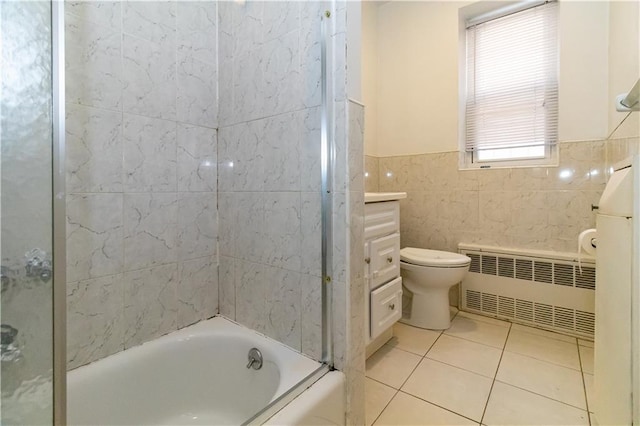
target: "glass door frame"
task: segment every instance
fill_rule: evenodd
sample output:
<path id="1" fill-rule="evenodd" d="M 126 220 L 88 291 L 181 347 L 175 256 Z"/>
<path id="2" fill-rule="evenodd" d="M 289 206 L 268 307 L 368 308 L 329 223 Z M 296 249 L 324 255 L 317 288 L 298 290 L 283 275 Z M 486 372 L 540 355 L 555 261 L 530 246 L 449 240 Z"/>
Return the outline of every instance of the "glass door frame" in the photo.
<path id="1" fill-rule="evenodd" d="M 66 207 L 65 130 L 65 43 L 64 0 L 51 0 L 52 40 L 52 77 L 53 99 L 52 110 L 53 116 L 52 138 L 53 144 L 52 149 L 53 167 L 52 186 L 53 208 L 53 308 L 52 317 L 53 331 L 53 425 L 66 425 L 66 385 L 67 367 L 66 344 Z"/>

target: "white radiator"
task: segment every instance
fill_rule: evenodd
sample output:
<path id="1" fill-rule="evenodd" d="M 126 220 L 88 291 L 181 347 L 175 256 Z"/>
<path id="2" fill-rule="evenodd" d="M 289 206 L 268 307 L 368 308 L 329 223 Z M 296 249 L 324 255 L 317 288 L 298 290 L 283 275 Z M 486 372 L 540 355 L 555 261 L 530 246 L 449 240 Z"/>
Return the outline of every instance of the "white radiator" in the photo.
<path id="1" fill-rule="evenodd" d="M 595 318 L 595 261 L 592 257 L 582 258 L 582 273 L 580 273 L 576 254 L 544 251 L 526 251 L 460 243 L 459 252 L 468 256 L 472 259 L 469 272 L 461 284 L 461 309 L 468 311 L 582 337 L 593 338 Z"/>

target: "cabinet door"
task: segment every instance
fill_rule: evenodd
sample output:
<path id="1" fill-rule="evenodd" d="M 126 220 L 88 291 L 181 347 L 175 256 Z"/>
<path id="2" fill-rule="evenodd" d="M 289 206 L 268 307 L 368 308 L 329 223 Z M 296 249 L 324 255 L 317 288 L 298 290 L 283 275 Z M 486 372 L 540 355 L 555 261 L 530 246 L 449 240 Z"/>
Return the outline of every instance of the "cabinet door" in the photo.
<path id="1" fill-rule="evenodd" d="M 390 327 L 402 317 L 402 282 L 400 276 L 398 278 L 371 292 L 371 322 L 370 326 L 371 340 L 377 337 Z"/>
<path id="2" fill-rule="evenodd" d="M 365 204 L 364 233 L 365 240 L 369 240 L 399 231 L 399 201 L 393 201 L 391 202 L 371 203 Z"/>
<path id="3" fill-rule="evenodd" d="M 391 235 L 374 240 L 370 242 L 370 289 L 374 289 L 383 284 L 399 276 L 400 268 L 399 269 L 400 245 L 400 235 L 396 233 Z"/>

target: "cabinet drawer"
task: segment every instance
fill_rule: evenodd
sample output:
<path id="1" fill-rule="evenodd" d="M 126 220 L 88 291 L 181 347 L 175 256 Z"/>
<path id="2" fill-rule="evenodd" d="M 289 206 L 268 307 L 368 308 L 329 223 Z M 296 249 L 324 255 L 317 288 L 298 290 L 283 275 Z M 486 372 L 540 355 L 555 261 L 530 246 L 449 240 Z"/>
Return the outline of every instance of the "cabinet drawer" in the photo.
<path id="1" fill-rule="evenodd" d="M 384 283 L 399 276 L 400 274 L 400 235 L 397 233 L 371 241 L 369 245 L 369 253 L 370 263 L 369 267 L 370 289 L 374 289 Z"/>
<path id="2" fill-rule="evenodd" d="M 364 235 L 365 240 L 369 240 L 378 237 L 384 236 L 392 233 L 399 232 L 399 201 L 386 202 L 365 204 Z"/>
<path id="3" fill-rule="evenodd" d="M 371 292 L 370 328 L 371 340 L 377 337 L 390 327 L 402 317 L 402 282 L 400 276 L 394 280 Z"/>

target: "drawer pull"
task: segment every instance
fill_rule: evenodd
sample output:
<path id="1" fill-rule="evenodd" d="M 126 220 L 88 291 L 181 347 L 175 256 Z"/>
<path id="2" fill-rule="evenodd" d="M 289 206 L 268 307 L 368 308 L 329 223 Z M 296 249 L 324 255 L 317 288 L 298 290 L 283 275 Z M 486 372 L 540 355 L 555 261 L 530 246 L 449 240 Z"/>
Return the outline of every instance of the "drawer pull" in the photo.
<path id="1" fill-rule="evenodd" d="M 391 310 L 394 310 L 395 308 L 395 304 L 391 304 L 387 307 Z"/>
<path id="2" fill-rule="evenodd" d="M 371 259 L 369 258 L 371 257 L 368 257 L 364 259 L 364 260 L 366 264 L 370 264 Z"/>
<path id="3" fill-rule="evenodd" d="M 388 263 L 393 263 L 393 259 L 392 257 L 388 257 L 387 260 Z"/>

